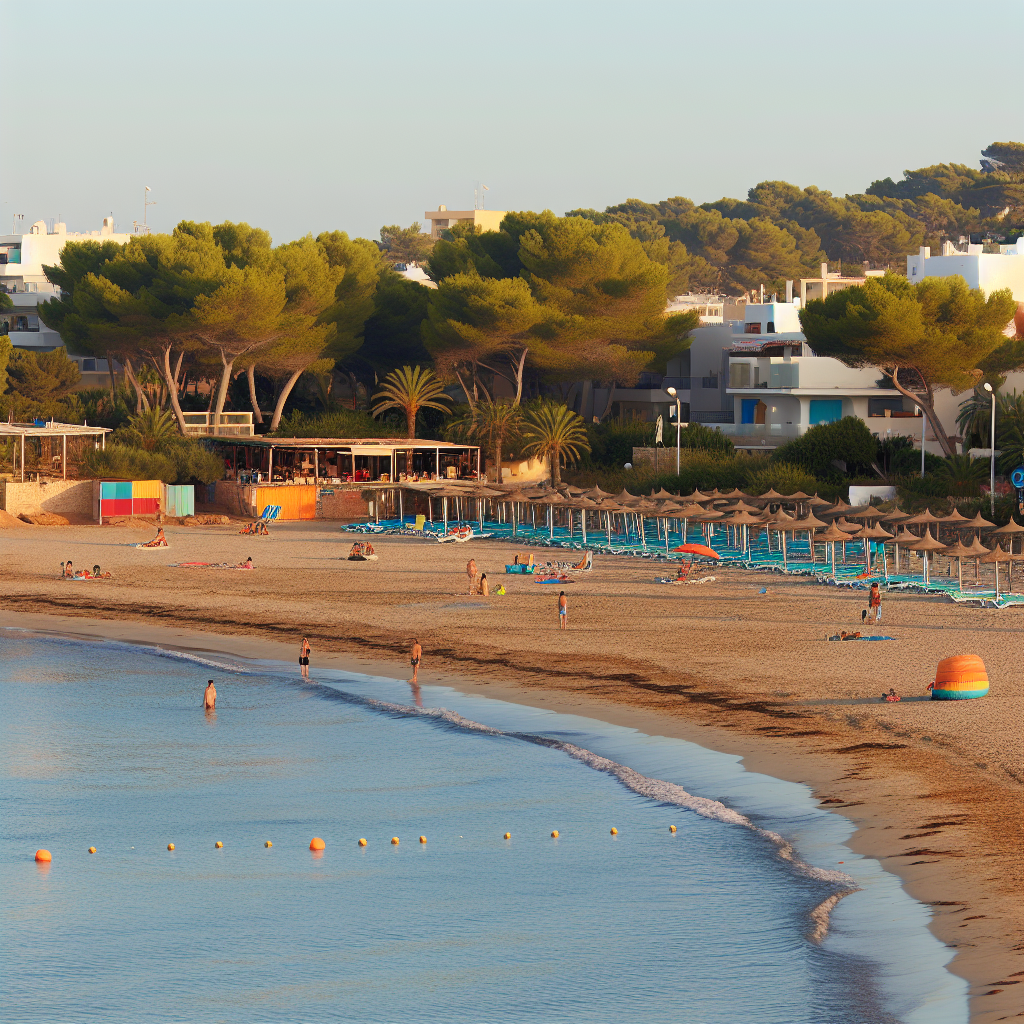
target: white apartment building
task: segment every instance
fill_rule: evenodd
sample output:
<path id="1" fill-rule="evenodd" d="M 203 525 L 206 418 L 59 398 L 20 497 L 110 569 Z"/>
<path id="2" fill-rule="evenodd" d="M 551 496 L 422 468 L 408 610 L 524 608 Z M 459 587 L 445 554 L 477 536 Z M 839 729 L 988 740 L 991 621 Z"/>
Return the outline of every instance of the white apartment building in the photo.
<path id="1" fill-rule="evenodd" d="M 932 256 L 929 247 L 921 247 L 917 255 L 907 255 L 907 279 L 913 283 L 918 283 L 926 277 L 945 277 L 957 275 L 963 277 L 970 288 L 980 288 L 987 294 L 995 290 L 1010 288 L 1019 306 L 1024 304 L 1024 236 L 1011 245 L 1000 245 L 1000 253 L 985 253 L 981 244 L 967 244 L 962 251 L 950 241 L 943 242 L 940 255 Z"/>
<path id="2" fill-rule="evenodd" d="M 60 291 L 45 278 L 43 266 L 60 264 L 60 251 L 68 241 L 113 241 L 124 245 L 132 235 L 114 232 L 113 217 L 105 217 L 100 230 L 87 233 L 68 232 L 64 223 L 59 222 L 49 225 L 43 220 L 35 222 L 27 233 L 0 235 L 0 289 L 8 295 L 14 304 L 14 309 L 0 312 L 0 333 L 9 333 L 13 347 L 47 352 L 64 345 L 58 333 L 47 328 L 38 317 L 37 303 L 56 297 Z M 103 386 L 108 383 L 108 369 L 106 360 L 68 353 L 82 371 L 82 387 Z"/>

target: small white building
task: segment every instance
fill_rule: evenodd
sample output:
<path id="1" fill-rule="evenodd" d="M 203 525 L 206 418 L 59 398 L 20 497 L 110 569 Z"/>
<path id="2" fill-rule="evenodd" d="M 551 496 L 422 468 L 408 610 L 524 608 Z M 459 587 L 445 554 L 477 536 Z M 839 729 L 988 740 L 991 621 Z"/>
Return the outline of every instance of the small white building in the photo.
<path id="1" fill-rule="evenodd" d="M 49 329 L 38 316 L 37 303 L 59 296 L 59 290 L 46 279 L 43 267 L 59 264 L 61 251 L 67 241 L 89 241 L 126 243 L 132 236 L 126 233 L 115 233 L 113 217 L 105 217 L 100 230 L 87 233 L 68 232 L 64 223 L 58 222 L 49 225 L 43 220 L 35 222 L 27 233 L 0 235 L 0 291 L 7 293 L 15 307 L 0 314 L 0 333 L 8 333 L 15 348 L 46 352 L 59 348 L 64 344 L 58 333 Z M 82 374 L 82 387 L 105 386 L 108 382 L 107 361 L 69 352 L 69 356 L 77 363 Z"/>
<path id="2" fill-rule="evenodd" d="M 907 279 L 913 283 L 918 283 L 926 277 L 947 277 L 957 275 L 963 277 L 970 288 L 983 290 L 986 294 L 999 289 L 1010 288 L 1018 305 L 1024 305 L 1024 236 L 1011 245 L 1001 245 L 999 253 L 985 253 L 981 244 L 967 244 L 964 250 L 958 249 L 951 240 L 943 242 L 940 255 L 932 256 L 929 247 L 922 246 L 917 255 L 907 255 Z"/>

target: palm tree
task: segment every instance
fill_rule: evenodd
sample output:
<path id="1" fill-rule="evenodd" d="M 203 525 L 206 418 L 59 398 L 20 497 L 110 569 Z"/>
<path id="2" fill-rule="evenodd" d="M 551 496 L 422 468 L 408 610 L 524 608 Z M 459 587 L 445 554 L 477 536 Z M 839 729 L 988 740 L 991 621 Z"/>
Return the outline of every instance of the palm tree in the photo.
<path id="1" fill-rule="evenodd" d="M 974 459 L 968 454 L 950 456 L 944 460 L 936 475 L 949 489 L 949 494 L 959 496 L 977 496 L 980 492 L 980 484 L 988 477 L 988 460 Z"/>
<path id="2" fill-rule="evenodd" d="M 552 482 L 556 487 L 560 482 L 560 466 L 563 458 L 567 464 L 578 460 L 582 452 L 590 452 L 590 447 L 584 422 L 580 416 L 562 404 L 545 402 L 528 413 L 522 435 L 526 443 L 524 451 L 534 457 L 550 460 Z"/>
<path id="3" fill-rule="evenodd" d="M 135 437 L 139 446 L 148 451 L 159 450 L 167 439 L 179 433 L 175 416 L 171 411 L 154 408 L 135 414 L 129 418 L 128 429 Z"/>
<path id="4" fill-rule="evenodd" d="M 441 403 L 452 401 L 444 392 L 442 385 L 431 369 L 405 366 L 388 374 L 376 396 L 372 410 L 375 417 L 390 409 L 400 409 L 406 415 L 408 439 L 416 439 L 416 418 L 419 410 L 425 408 L 447 411 L 447 407 Z"/>
<path id="5" fill-rule="evenodd" d="M 971 446 L 967 443 L 973 437 L 978 437 L 984 446 L 990 432 L 991 394 L 985 391 L 979 386 L 972 391 L 971 395 L 962 402 L 956 419 L 957 425 L 964 440 L 966 448 Z"/>
<path id="6" fill-rule="evenodd" d="M 479 402 L 471 413 L 469 432 L 472 436 L 482 438 L 493 457 L 497 474 L 497 483 L 502 483 L 502 451 L 506 444 L 517 436 L 522 419 L 522 409 L 517 403 Z"/>

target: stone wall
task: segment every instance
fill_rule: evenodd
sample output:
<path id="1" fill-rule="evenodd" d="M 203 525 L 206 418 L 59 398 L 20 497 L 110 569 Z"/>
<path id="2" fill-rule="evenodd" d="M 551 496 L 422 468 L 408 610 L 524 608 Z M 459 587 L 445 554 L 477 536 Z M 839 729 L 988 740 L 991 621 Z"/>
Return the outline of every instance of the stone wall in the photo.
<path id="1" fill-rule="evenodd" d="M 50 480 L 37 482 L 17 482 L 5 481 L 0 484 L 0 506 L 12 515 L 29 514 L 41 511 L 62 515 L 94 517 L 96 513 L 94 498 L 95 480 Z"/>
<path id="2" fill-rule="evenodd" d="M 318 494 L 317 505 L 317 519 L 348 520 L 362 519 L 368 517 L 368 503 L 359 489 L 344 489 L 328 487 L 321 487 Z"/>

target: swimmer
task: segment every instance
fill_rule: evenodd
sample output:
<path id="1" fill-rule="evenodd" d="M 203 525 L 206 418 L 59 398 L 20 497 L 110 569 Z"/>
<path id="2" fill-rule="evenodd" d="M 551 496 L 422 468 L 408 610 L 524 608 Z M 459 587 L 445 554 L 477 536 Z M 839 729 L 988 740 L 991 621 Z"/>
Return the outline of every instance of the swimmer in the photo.
<path id="1" fill-rule="evenodd" d="M 212 678 L 209 682 L 204 692 L 203 704 L 204 710 L 210 711 L 215 709 L 217 694 Z"/>

